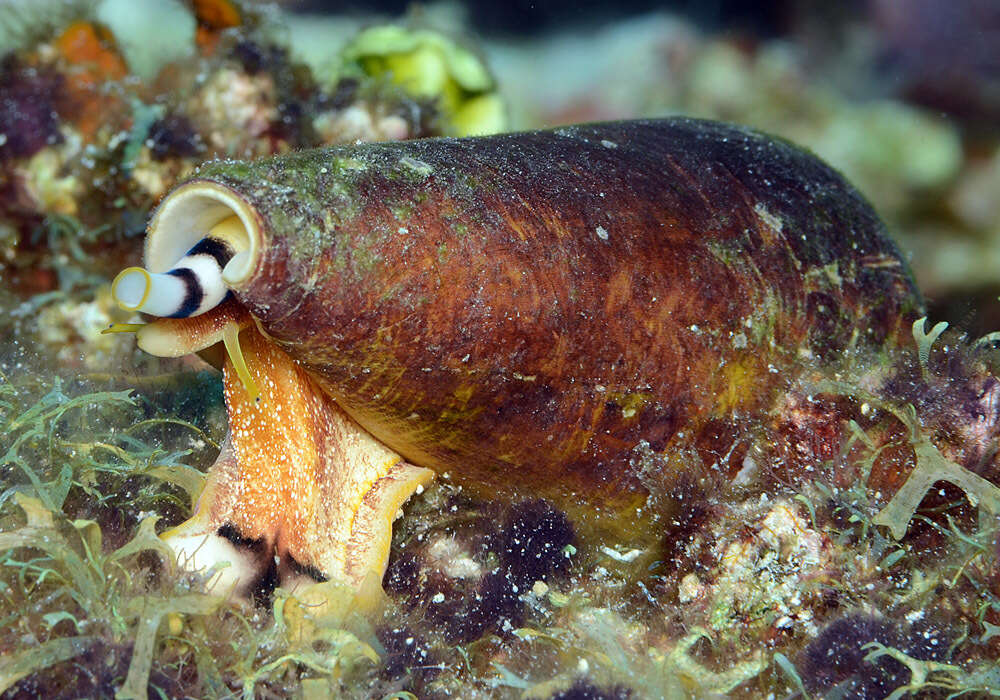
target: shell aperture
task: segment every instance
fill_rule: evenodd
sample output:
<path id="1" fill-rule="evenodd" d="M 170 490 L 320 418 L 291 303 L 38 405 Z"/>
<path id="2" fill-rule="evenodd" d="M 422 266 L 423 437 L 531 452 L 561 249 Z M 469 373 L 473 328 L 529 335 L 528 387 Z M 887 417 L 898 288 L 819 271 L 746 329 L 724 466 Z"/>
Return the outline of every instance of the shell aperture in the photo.
<path id="1" fill-rule="evenodd" d="M 181 319 L 199 316 L 218 307 L 232 296 L 225 282 L 225 272 L 228 264 L 236 258 L 239 265 L 246 248 L 247 236 L 239 217 L 230 216 L 215 225 L 165 273 L 151 272 L 143 267 L 129 267 L 118 274 L 112 284 L 112 296 L 123 309 L 142 312 L 160 318 Z M 165 348 L 158 344 L 165 336 L 159 332 L 163 325 L 152 328 L 138 324 L 114 324 L 108 332 L 138 332 L 140 346 L 152 354 L 168 356 L 193 352 L 222 340 L 226 352 L 235 371 L 253 400 L 260 400 L 260 392 L 247 368 L 239 342 L 239 333 L 243 326 L 232 319 L 215 326 L 206 340 L 204 332 L 188 335 L 196 342 L 176 348 L 177 333 L 165 334 L 170 341 Z"/>

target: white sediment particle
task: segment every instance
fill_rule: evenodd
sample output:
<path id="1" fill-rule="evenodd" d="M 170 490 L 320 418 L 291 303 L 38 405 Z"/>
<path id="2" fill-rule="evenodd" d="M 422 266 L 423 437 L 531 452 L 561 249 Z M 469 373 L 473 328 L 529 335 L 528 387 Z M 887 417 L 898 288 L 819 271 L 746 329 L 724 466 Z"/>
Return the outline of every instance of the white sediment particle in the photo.
<path id="1" fill-rule="evenodd" d="M 760 219 L 771 229 L 776 232 L 781 232 L 783 227 L 783 222 L 781 218 L 771 213 L 767 209 L 761 202 L 755 205 L 754 210 Z"/>
<path id="2" fill-rule="evenodd" d="M 449 577 L 465 579 L 480 577 L 483 572 L 482 567 L 473 559 L 469 555 L 456 540 L 450 537 L 441 537 L 430 544 L 427 550 L 428 558 L 437 563 L 441 570 Z"/>
<path id="3" fill-rule="evenodd" d="M 610 558 L 623 563 L 629 563 L 635 560 L 642 552 L 642 550 L 633 548 L 624 552 L 619 551 L 610 547 L 602 546 L 601 551 Z"/>
<path id="4" fill-rule="evenodd" d="M 607 148 L 617 148 L 618 144 L 610 140 L 602 139 L 600 143 L 603 146 Z"/>
<path id="5" fill-rule="evenodd" d="M 705 587 L 695 573 L 689 573 L 683 577 L 678 586 L 678 599 L 680 603 L 684 604 L 695 600 L 703 594 Z"/>
<path id="6" fill-rule="evenodd" d="M 398 163 L 420 177 L 427 177 L 433 172 L 433 168 L 428 164 L 415 158 L 408 156 L 403 156 Z"/>
<path id="7" fill-rule="evenodd" d="M 601 240 L 606 241 L 609 239 L 609 234 L 607 230 L 602 226 L 597 226 L 596 231 L 595 229 L 597 235 Z"/>

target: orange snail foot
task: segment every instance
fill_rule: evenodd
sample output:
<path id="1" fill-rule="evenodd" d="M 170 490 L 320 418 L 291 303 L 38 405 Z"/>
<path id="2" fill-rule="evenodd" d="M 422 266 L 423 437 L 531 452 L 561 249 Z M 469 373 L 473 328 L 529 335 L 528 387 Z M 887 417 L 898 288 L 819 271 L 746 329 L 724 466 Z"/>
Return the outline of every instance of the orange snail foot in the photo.
<path id="1" fill-rule="evenodd" d="M 238 372 L 230 356 L 223 362 L 224 388 L 230 431 L 190 519 L 162 536 L 177 553 L 180 565 L 191 570 L 214 570 L 209 584 L 212 590 L 245 596 L 267 592 L 277 584 L 289 588 L 302 584 L 332 579 L 356 589 L 374 578 L 381 582 L 388 558 L 393 523 L 403 502 L 433 479 L 434 472 L 408 463 L 361 428 L 285 353 L 250 325 L 241 331 L 239 342 L 247 372 Z M 261 394 L 256 399 L 254 383 Z"/>

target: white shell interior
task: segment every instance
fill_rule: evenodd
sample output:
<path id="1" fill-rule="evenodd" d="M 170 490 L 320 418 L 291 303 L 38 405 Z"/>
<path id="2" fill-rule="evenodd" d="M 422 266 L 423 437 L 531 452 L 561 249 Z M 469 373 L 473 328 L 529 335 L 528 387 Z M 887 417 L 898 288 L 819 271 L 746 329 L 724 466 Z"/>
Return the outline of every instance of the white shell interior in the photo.
<path id="1" fill-rule="evenodd" d="M 223 270 L 223 280 L 230 288 L 235 288 L 250 278 L 255 269 L 262 247 L 260 227 L 253 209 L 233 190 L 217 183 L 205 181 L 193 181 L 174 190 L 162 201 L 150 223 L 145 244 L 145 265 L 150 272 L 161 273 L 169 270 L 201 239 L 219 222 L 232 216 L 238 217 L 246 233 L 245 243 L 236 242 L 237 252 Z"/>

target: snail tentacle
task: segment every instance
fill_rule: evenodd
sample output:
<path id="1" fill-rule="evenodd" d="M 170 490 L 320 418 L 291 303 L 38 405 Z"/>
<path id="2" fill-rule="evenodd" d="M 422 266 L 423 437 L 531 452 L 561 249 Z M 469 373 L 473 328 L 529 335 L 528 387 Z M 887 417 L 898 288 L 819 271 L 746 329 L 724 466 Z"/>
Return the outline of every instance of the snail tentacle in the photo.
<path id="1" fill-rule="evenodd" d="M 228 322 L 223 329 L 223 342 L 228 356 L 239 378 L 251 400 L 255 403 L 259 403 L 261 397 L 260 391 L 249 370 L 239 344 L 239 334 L 241 327 L 237 322 Z"/>
<path id="2" fill-rule="evenodd" d="M 136 333 L 148 324 L 141 323 L 112 323 L 106 328 L 101 330 L 101 334 L 122 333 Z"/>

